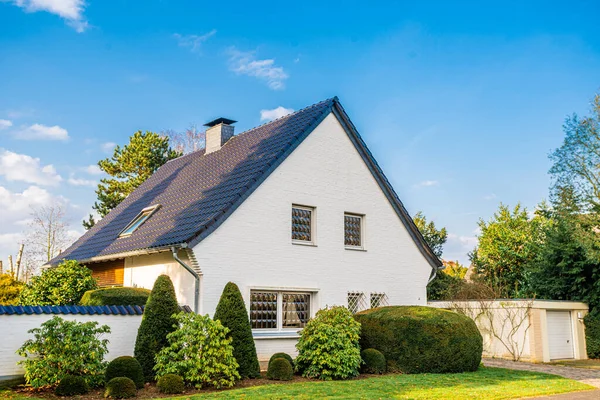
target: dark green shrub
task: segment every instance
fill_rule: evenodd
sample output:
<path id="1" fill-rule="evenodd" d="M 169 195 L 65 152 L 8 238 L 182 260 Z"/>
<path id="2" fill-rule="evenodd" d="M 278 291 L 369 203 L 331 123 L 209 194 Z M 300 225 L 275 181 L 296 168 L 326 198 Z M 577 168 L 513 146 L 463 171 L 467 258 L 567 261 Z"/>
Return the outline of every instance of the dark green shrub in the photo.
<path id="1" fill-rule="evenodd" d="M 113 287 L 109 288 L 102 288 L 85 292 L 79 303 L 84 306 L 88 306 L 121 305 L 125 306 L 130 305 L 145 306 L 150 295 L 151 291 L 147 289 L 140 288 L 120 287 Z"/>
<path id="2" fill-rule="evenodd" d="M 136 395 L 136 386 L 134 382 L 130 378 L 124 377 L 117 377 L 110 380 L 106 385 L 106 389 L 103 397 L 107 397 L 119 399 L 135 397 Z"/>
<path id="3" fill-rule="evenodd" d="M 185 388 L 183 379 L 181 376 L 174 374 L 167 374 L 162 376 L 158 379 L 157 386 L 160 392 L 166 394 L 180 394 L 184 392 Z"/>
<path id="4" fill-rule="evenodd" d="M 127 377 L 133 380 L 139 390 L 144 387 L 145 379 L 141 365 L 134 357 L 128 356 L 121 356 L 111 361 L 108 365 L 105 374 L 105 381 L 107 382 L 116 377 Z"/>
<path id="5" fill-rule="evenodd" d="M 228 282 L 224 289 L 215 312 L 214 319 L 221 321 L 221 324 L 229 329 L 229 336 L 233 339 L 232 344 L 234 351 L 234 356 L 239 365 L 238 372 L 242 379 L 247 378 L 255 378 L 260 376 L 260 366 L 258 360 L 254 341 L 252 335 L 251 327 L 246 307 L 240 291 L 236 283 Z"/>
<path id="6" fill-rule="evenodd" d="M 284 381 L 292 380 L 293 376 L 293 368 L 291 363 L 286 358 L 280 357 L 282 358 L 276 358 L 270 361 L 268 366 L 267 375 L 267 379 L 278 380 L 286 380 Z"/>
<path id="7" fill-rule="evenodd" d="M 269 366 L 273 360 L 277 358 L 284 358 L 289 361 L 290 365 L 294 366 L 294 361 L 292 357 L 288 354 L 286 353 L 280 352 L 272 355 L 269 360 Z"/>
<path id="8" fill-rule="evenodd" d="M 89 387 L 85 379 L 80 376 L 68 375 L 62 378 L 55 390 L 55 394 L 58 396 L 68 396 L 81 395 L 85 394 L 89 392 Z"/>
<path id="9" fill-rule="evenodd" d="M 166 275 L 162 275 L 157 278 L 145 308 L 141 324 L 139 328 L 134 351 L 134 355 L 142 367 L 146 380 L 149 381 L 153 379 L 154 375 L 155 356 L 161 349 L 167 345 L 167 335 L 175 330 L 176 321 L 173 316 L 179 312 L 177 300 L 171 279 Z"/>
<path id="10" fill-rule="evenodd" d="M 363 362 L 361 369 L 361 373 L 372 374 L 382 374 L 386 372 L 386 360 L 384 355 L 379 351 L 372 348 L 362 350 L 361 355 Z"/>
<path id="11" fill-rule="evenodd" d="M 586 339 L 587 354 L 589 358 L 597 359 L 600 358 L 600 312 L 592 312 L 584 317 Z"/>
<path id="12" fill-rule="evenodd" d="M 362 329 L 360 344 L 362 348 L 374 348 L 382 352 L 386 359 L 394 362 L 394 366 L 404 373 L 440 373 L 476 371 L 481 361 L 483 344 L 482 338 L 473 320 L 463 315 L 450 311 L 420 306 L 392 306 L 363 311 L 354 316 L 361 323 Z"/>
<path id="13" fill-rule="evenodd" d="M 299 353 L 295 361 L 295 369 L 305 377 L 327 380 L 338 379 L 346 379 L 358 375 L 360 366 L 362 361 L 360 357 L 359 337 L 361 328 L 359 323 L 354 320 L 349 310 L 344 307 L 338 306 L 319 310 L 314 318 L 309 321 L 300 333 L 300 338 L 296 346 Z"/>

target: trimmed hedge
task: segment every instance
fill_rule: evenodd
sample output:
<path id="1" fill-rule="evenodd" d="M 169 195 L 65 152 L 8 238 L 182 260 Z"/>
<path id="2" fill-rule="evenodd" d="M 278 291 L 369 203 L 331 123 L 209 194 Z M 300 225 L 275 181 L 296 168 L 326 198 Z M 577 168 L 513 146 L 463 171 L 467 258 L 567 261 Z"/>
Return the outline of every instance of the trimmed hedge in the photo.
<path id="1" fill-rule="evenodd" d="M 382 374 L 386 372 L 386 360 L 384 355 L 379 351 L 372 348 L 362 350 L 361 357 L 364 363 L 361 368 L 361 373 L 374 374 Z"/>
<path id="2" fill-rule="evenodd" d="M 89 392 L 89 387 L 85 379 L 81 376 L 68 375 L 62 378 L 55 390 L 55 394 L 58 396 L 66 396 L 83 395 Z"/>
<path id="3" fill-rule="evenodd" d="M 483 339 L 473 320 L 463 315 L 450 311 L 421 306 L 390 306 L 363 311 L 355 315 L 355 318 L 362 326 L 360 343 L 362 348 L 374 348 L 382 352 L 390 365 L 404 373 L 447 373 L 476 371 L 480 365 L 483 347 Z"/>
<path id="4" fill-rule="evenodd" d="M 127 377 L 134 381 L 138 389 L 144 388 L 145 381 L 143 371 L 141 365 L 134 357 L 128 356 L 121 356 L 111 361 L 106 368 L 105 377 L 105 381 L 108 382 L 112 379 L 118 377 Z"/>
<path id="5" fill-rule="evenodd" d="M 292 357 L 289 354 L 281 352 L 279 352 L 274 354 L 270 357 L 268 365 L 270 365 L 273 360 L 277 358 L 283 358 L 289 361 L 290 365 L 294 366 L 294 361 Z"/>
<path id="6" fill-rule="evenodd" d="M 168 394 L 180 394 L 184 392 L 185 388 L 184 382 L 182 377 L 178 375 L 174 374 L 167 374 L 160 377 L 157 382 L 157 387 L 161 393 Z"/>
<path id="7" fill-rule="evenodd" d="M 587 354 L 589 358 L 596 359 L 600 358 L 600 312 L 595 312 L 595 311 L 585 316 L 584 321 L 585 327 Z"/>
<path id="8" fill-rule="evenodd" d="M 129 378 L 125 377 L 117 377 L 112 379 L 107 383 L 105 392 L 104 397 L 109 397 L 119 399 L 135 397 L 136 395 L 136 386 L 134 382 Z"/>
<path id="9" fill-rule="evenodd" d="M 286 358 L 280 357 L 282 358 L 276 358 L 269 362 L 267 373 L 267 378 L 274 380 L 283 380 L 287 381 L 292 380 L 293 376 L 293 368 L 290 362 Z"/>
<path id="10" fill-rule="evenodd" d="M 130 305 L 145 306 L 151 292 L 150 290 L 141 288 L 121 287 L 112 287 L 110 288 L 104 288 L 86 291 L 80 301 L 80 305 L 85 306 L 102 306 L 106 305 L 110 306 L 114 305 L 117 306 L 121 305 L 125 306 Z"/>

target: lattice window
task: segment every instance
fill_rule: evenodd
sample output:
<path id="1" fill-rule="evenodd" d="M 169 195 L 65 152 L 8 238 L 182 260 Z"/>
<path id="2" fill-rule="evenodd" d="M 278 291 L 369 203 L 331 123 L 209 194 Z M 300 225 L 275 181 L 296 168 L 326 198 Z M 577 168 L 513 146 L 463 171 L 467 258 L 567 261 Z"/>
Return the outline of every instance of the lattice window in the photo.
<path id="1" fill-rule="evenodd" d="M 313 224 L 313 213 L 314 209 L 308 207 L 292 206 L 292 240 L 297 241 L 308 242 L 312 242 L 313 238 L 312 226 Z"/>
<path id="2" fill-rule="evenodd" d="M 372 308 L 388 306 L 389 304 L 388 298 L 386 294 L 384 293 L 371 293 L 370 296 L 370 307 Z"/>
<path id="3" fill-rule="evenodd" d="M 344 214 L 344 242 L 345 246 L 354 247 L 362 247 L 362 221 L 363 217 L 358 215 L 348 214 Z"/>
<path id="4" fill-rule="evenodd" d="M 277 329 L 277 303 L 278 305 L 277 296 L 278 296 L 277 292 L 272 292 L 252 291 L 250 301 L 250 318 L 252 329 Z"/>
<path id="5" fill-rule="evenodd" d="M 304 328 L 310 317 L 310 294 L 306 293 L 282 293 L 282 328 Z"/>
<path id="6" fill-rule="evenodd" d="M 354 314 L 367 308 L 366 305 L 366 301 L 365 296 L 363 292 L 348 292 L 347 298 L 348 308 L 352 314 Z"/>

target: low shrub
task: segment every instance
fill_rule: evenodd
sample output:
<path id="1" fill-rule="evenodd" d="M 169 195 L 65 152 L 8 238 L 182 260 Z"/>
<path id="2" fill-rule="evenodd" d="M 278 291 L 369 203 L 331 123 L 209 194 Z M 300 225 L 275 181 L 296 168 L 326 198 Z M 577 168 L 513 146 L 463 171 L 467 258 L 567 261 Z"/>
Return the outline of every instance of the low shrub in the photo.
<path id="1" fill-rule="evenodd" d="M 338 306 L 319 310 L 314 318 L 309 321 L 300 333 L 300 338 L 296 346 L 299 354 L 295 361 L 296 370 L 306 377 L 326 380 L 337 379 L 346 379 L 358 375 L 360 366 L 362 362 L 360 355 L 359 338 L 361 326 L 352 316 L 349 310 L 344 307 Z"/>
<path id="2" fill-rule="evenodd" d="M 600 358 L 600 312 L 592 312 L 584 317 L 586 341 L 587 353 L 589 358 L 596 359 Z"/>
<path id="3" fill-rule="evenodd" d="M 89 392 L 89 386 L 84 378 L 80 376 L 67 375 L 61 379 L 55 390 L 55 394 L 58 396 L 68 396 L 81 395 L 85 394 Z"/>
<path id="4" fill-rule="evenodd" d="M 227 336 L 229 330 L 218 321 L 214 321 L 207 315 L 203 316 L 198 314 L 181 312 L 175 315 L 177 329 L 167 335 L 168 345 L 159 352 L 156 357 L 156 364 L 154 368 L 158 377 L 168 374 L 176 374 L 181 376 L 187 384 L 193 385 L 198 388 L 209 386 L 217 388 L 230 387 L 241 377 L 237 371 L 239 366 L 233 355 L 232 338 Z"/>
<path id="5" fill-rule="evenodd" d="M 361 368 L 361 372 L 369 374 L 382 374 L 386 372 L 386 365 L 387 367 L 385 356 L 379 351 L 372 348 L 362 350 L 361 357 L 363 361 L 363 364 Z"/>
<path id="6" fill-rule="evenodd" d="M 135 397 L 136 395 L 136 384 L 130 378 L 124 377 L 117 377 L 110 380 L 106 385 L 106 389 L 103 397 L 121 399 Z"/>
<path id="7" fill-rule="evenodd" d="M 110 288 L 104 288 L 86 291 L 80 301 L 80 305 L 87 306 L 102 306 L 106 305 L 110 306 L 114 305 L 117 306 L 121 305 L 125 306 L 129 305 L 134 306 L 145 306 L 151 291 L 147 289 L 126 287 L 112 287 Z"/>
<path id="8" fill-rule="evenodd" d="M 287 360 L 293 368 L 294 364 L 294 361 L 292 357 L 288 354 L 286 353 L 280 352 L 272 355 L 269 360 L 269 366 L 273 360 L 277 358 L 283 358 Z"/>
<path id="9" fill-rule="evenodd" d="M 390 364 L 404 373 L 446 373 L 476 371 L 481 361 L 483 344 L 482 337 L 473 320 L 463 315 L 450 311 L 420 306 L 392 306 L 363 311 L 355 315 L 355 319 L 361 323 L 362 329 L 360 344 L 362 348 L 374 348 L 381 351 Z"/>
<path id="10" fill-rule="evenodd" d="M 158 379 L 157 386 L 160 392 L 166 394 L 180 394 L 184 392 L 185 388 L 184 382 L 182 377 L 178 375 L 174 374 L 167 374 L 162 376 Z"/>
<path id="11" fill-rule="evenodd" d="M 291 363 L 285 358 L 282 357 L 273 359 L 269 363 L 267 373 L 267 378 L 274 380 L 286 380 L 284 381 L 292 380 L 293 376 L 293 368 Z"/>
<path id="12" fill-rule="evenodd" d="M 134 357 L 128 356 L 121 356 L 111 361 L 106 368 L 105 377 L 105 381 L 107 382 L 116 377 L 127 377 L 134 381 L 138 389 L 144 388 L 145 381 L 143 371 L 141 365 Z"/>

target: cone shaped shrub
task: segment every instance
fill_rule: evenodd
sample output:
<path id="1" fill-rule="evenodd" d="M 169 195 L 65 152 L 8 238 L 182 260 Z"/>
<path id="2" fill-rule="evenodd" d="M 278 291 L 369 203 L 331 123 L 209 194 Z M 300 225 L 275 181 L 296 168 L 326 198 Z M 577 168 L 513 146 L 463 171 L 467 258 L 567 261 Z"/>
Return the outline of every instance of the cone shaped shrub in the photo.
<path id="1" fill-rule="evenodd" d="M 142 321 L 139 328 L 134 351 L 134 355 L 141 365 L 146 380 L 149 381 L 153 379 L 154 375 L 155 356 L 161 349 L 167 345 L 167 335 L 175 330 L 175 326 L 176 320 L 172 317 L 179 312 L 177 300 L 171 279 L 166 275 L 160 275 L 155 282 L 154 286 L 144 310 Z"/>
<path id="2" fill-rule="evenodd" d="M 233 354 L 239 365 L 238 372 L 242 379 L 247 378 L 255 378 L 260 376 L 260 366 L 258 360 L 250 323 L 246 307 L 240 291 L 238 287 L 235 283 L 229 282 L 225 287 L 215 312 L 214 320 L 219 320 L 223 326 L 227 327 L 230 331 L 228 335 L 232 338 Z"/>

